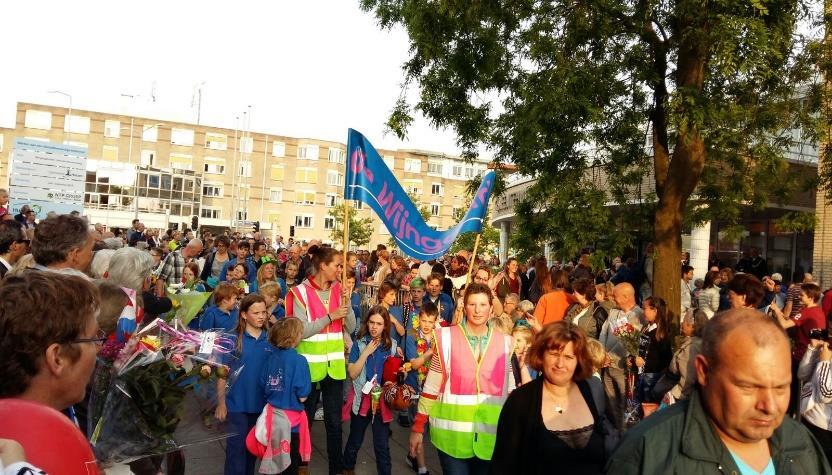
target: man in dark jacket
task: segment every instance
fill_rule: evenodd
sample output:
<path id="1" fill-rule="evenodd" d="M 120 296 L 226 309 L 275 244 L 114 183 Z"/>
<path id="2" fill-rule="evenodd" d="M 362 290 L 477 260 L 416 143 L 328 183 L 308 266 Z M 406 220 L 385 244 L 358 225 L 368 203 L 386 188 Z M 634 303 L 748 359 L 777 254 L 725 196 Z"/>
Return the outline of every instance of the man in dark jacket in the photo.
<path id="1" fill-rule="evenodd" d="M 820 446 L 805 427 L 785 415 L 788 407 L 791 375 L 789 339 L 773 320 L 761 317 L 759 312 L 749 309 L 733 309 L 716 315 L 709 321 L 704 330 L 701 353 L 696 357 L 695 363 L 698 386 L 689 400 L 678 403 L 649 417 L 627 433 L 622 443 L 607 464 L 606 471 L 611 474 L 683 473 L 692 475 L 722 473 L 828 474 L 832 472 Z"/>

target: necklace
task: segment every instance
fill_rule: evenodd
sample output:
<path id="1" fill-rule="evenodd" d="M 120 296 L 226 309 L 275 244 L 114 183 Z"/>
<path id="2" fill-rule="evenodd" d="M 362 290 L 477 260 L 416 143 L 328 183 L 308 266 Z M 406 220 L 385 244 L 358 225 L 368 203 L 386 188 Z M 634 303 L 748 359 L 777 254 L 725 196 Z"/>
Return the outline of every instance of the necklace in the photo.
<path id="1" fill-rule="evenodd" d="M 548 388 L 546 383 L 544 382 L 544 387 L 547 392 L 551 395 L 555 403 L 554 408 L 554 412 L 558 415 L 563 415 L 568 407 L 569 398 L 569 394 L 570 388 L 567 386 L 565 399 L 554 393 L 554 391 Z"/>

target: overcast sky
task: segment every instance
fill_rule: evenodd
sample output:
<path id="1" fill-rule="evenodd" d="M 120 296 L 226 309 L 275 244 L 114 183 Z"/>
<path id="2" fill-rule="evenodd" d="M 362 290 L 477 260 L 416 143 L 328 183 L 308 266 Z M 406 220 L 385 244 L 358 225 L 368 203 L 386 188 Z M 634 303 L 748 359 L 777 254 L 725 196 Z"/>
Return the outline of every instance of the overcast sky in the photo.
<path id="1" fill-rule="evenodd" d="M 401 65 L 408 55 L 408 38 L 402 30 L 380 31 L 373 16 L 358 9 L 358 0 L 250 1 L 175 1 L 147 0 L 131 2 L 93 0 L 84 2 L 20 0 L 3 3 L 4 20 L 0 36 L 6 67 L 0 80 L 0 126 L 13 127 L 16 101 L 68 106 L 68 98 L 46 91 L 59 90 L 71 94 L 74 108 L 154 117 L 163 120 L 196 122 L 196 108 L 192 106 L 195 87 L 203 82 L 201 124 L 235 128 L 235 118 L 252 106 L 251 127 L 254 131 L 345 142 L 348 126 L 361 131 L 379 148 L 414 148 L 458 154 L 453 133 L 433 129 L 423 117 L 417 117 L 404 144 L 390 134 L 384 135 L 384 123 L 402 87 Z M 133 100 L 122 97 L 122 93 L 140 96 Z"/>

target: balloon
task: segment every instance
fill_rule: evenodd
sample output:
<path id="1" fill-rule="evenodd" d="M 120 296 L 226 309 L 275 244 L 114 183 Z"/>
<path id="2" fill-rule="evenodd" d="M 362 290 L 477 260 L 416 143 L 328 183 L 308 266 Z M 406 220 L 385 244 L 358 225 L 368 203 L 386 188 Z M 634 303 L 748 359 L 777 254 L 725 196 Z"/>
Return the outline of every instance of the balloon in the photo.
<path id="1" fill-rule="evenodd" d="M 65 415 L 45 405 L 17 399 L 0 399 L 0 438 L 14 439 L 23 446 L 28 462 L 50 474 L 73 475 L 98 475 L 99 471 L 95 458 L 88 442 L 76 425 Z"/>

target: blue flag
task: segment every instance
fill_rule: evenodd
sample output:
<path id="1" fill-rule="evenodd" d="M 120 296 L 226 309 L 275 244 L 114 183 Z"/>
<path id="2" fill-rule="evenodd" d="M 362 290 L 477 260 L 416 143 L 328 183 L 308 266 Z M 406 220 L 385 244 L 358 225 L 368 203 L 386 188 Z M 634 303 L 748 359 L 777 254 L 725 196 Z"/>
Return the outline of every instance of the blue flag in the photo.
<path id="1" fill-rule="evenodd" d="M 391 171 L 368 140 L 360 132 L 350 129 L 346 148 L 348 157 L 344 198 L 360 201 L 369 205 L 377 214 L 390 232 L 402 252 L 411 257 L 422 260 L 432 260 L 445 254 L 459 234 L 465 232 L 480 232 L 486 215 L 489 198 L 494 184 L 495 176 L 493 171 L 486 173 L 467 213 L 457 225 L 446 231 L 437 231 L 427 225 L 416 207 L 407 195 Z"/>

